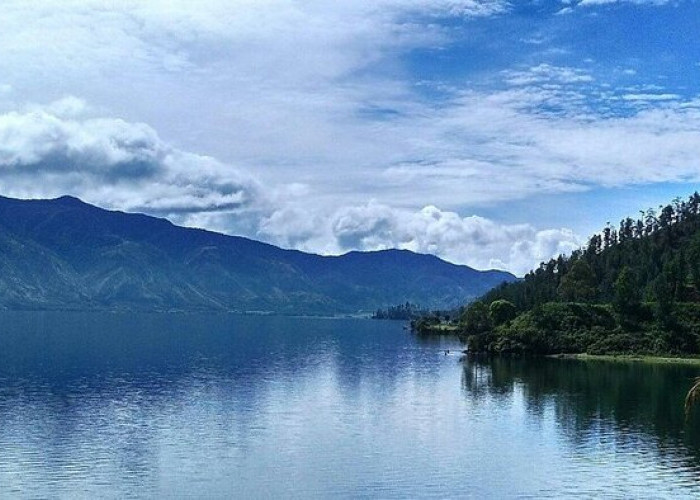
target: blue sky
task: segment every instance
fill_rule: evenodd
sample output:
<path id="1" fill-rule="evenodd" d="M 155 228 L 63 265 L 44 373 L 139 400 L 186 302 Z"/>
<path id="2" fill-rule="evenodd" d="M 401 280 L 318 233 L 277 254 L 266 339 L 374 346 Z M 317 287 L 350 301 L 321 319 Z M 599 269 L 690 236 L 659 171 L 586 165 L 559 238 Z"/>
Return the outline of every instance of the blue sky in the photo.
<path id="1" fill-rule="evenodd" d="M 165 216 L 178 223 L 243 235 L 302 250 L 335 254 L 357 249 L 408 248 L 479 268 L 503 268 L 520 274 L 545 259 L 583 244 L 588 234 L 610 221 L 695 191 L 700 173 L 700 4 L 692 0 L 553 0 L 531 1 L 479 0 L 213 0 L 187 1 L 7 0 L 0 11 L 0 178 L 6 196 L 49 197 L 72 194 L 102 206 Z"/>

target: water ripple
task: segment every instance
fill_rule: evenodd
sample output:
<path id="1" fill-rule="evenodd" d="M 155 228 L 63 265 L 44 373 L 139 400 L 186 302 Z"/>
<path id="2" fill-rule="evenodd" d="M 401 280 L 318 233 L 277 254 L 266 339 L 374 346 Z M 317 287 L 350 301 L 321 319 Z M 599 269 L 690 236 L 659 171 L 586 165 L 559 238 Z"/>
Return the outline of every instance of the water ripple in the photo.
<path id="1" fill-rule="evenodd" d="M 154 497 L 243 498 L 415 498 L 628 498 L 632 497 L 689 498 L 700 496 L 700 422 L 684 423 L 682 411 L 683 389 L 695 374 L 684 367 L 646 368 L 552 360 L 466 359 L 442 355 L 445 348 L 460 349 L 453 340 L 417 339 L 392 322 L 279 318 L 241 318 L 226 316 L 132 317 L 113 315 L 89 323 L 78 316 L 60 315 L 41 324 L 53 326 L 48 330 L 26 327 L 33 317 L 5 317 L 6 332 L 0 338 L 0 497 L 133 498 Z M 99 331 L 84 330 L 85 323 L 101 325 Z"/>

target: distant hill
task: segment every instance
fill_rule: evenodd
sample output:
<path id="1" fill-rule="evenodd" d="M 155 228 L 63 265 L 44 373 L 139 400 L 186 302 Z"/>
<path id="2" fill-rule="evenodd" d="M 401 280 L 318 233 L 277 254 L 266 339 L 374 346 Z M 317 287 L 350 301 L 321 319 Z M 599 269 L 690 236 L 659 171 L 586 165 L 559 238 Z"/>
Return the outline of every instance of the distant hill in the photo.
<path id="1" fill-rule="evenodd" d="M 0 309 L 51 309 L 206 310 L 255 311 L 294 314 L 328 314 L 366 312 L 409 301 L 433 308 L 452 307 L 479 296 L 500 283 L 516 280 L 513 275 L 499 271 L 480 271 L 446 262 L 434 256 L 396 250 L 369 252 L 353 252 L 340 256 L 322 256 L 284 249 L 245 238 L 177 226 L 164 219 L 101 209 L 71 197 L 48 200 L 22 200 L 0 197 Z"/>

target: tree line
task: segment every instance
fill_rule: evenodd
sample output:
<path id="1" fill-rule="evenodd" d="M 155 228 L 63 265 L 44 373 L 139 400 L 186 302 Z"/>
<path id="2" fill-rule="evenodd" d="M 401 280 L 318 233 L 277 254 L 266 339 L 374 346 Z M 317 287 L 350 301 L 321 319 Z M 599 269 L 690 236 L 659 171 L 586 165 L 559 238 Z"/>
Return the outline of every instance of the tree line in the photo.
<path id="1" fill-rule="evenodd" d="M 405 304 L 401 304 L 394 306 L 390 306 L 386 309 L 377 309 L 373 315 L 372 319 L 406 320 L 413 320 L 432 314 L 429 310 L 418 305 L 407 302 Z"/>
<path id="2" fill-rule="evenodd" d="M 500 299 L 509 300 L 519 310 L 527 310 L 543 303 L 555 301 L 586 302 L 606 302 L 636 300 L 659 300 L 698 301 L 700 285 L 700 195 L 696 191 L 687 201 L 676 200 L 671 204 L 642 212 L 643 217 L 636 220 L 627 218 L 620 221 L 619 229 L 614 229 L 609 223 L 601 232 L 591 236 L 586 247 L 573 252 L 569 257 L 562 255 L 541 264 L 526 275 L 522 281 L 502 285 L 486 294 L 482 300 L 488 304 Z"/>
<path id="3" fill-rule="evenodd" d="M 540 311 L 546 304 L 586 304 L 606 305 L 614 316 L 614 325 L 596 325 L 604 330 L 613 330 L 617 333 L 651 329 L 648 322 L 653 319 L 659 331 L 678 331 L 679 304 L 700 304 L 700 195 L 696 192 L 686 200 L 676 198 L 672 203 L 643 211 L 638 218 L 624 218 L 616 227 L 610 224 L 589 238 L 587 245 L 568 256 L 561 255 L 541 264 L 517 282 L 502 284 L 463 310 L 461 322 L 465 335 L 474 335 L 493 330 L 514 320 L 525 312 Z M 698 349 L 695 340 L 687 339 L 679 349 Z M 574 309 L 550 308 L 550 312 L 556 310 L 570 319 Z M 683 319 L 688 320 L 692 308 L 684 307 Z M 586 314 L 594 310 L 588 308 Z"/>

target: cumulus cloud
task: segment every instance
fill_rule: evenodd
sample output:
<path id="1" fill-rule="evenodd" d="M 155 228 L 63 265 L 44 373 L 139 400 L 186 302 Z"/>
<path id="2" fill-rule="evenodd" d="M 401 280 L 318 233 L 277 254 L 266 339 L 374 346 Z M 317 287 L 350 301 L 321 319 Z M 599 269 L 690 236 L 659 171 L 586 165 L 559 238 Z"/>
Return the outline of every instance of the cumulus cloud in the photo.
<path id="1" fill-rule="evenodd" d="M 564 193 L 606 186 L 699 180 L 700 174 L 700 103 L 683 89 L 665 89 L 657 79 L 637 88 L 616 89 L 610 72 L 596 71 L 597 64 L 589 60 L 582 69 L 541 52 L 560 39 L 555 30 L 521 34 L 537 52 L 526 57 L 514 53 L 512 60 L 526 61 L 504 70 L 500 65 L 483 77 L 425 81 L 408 67 L 416 48 L 422 60 L 447 51 L 457 35 L 468 47 L 478 35 L 483 17 L 506 14 L 515 4 L 504 0 L 362 0 L 343 2 L 327 0 L 165 0 L 112 2 L 108 8 L 100 0 L 7 0 L 0 11 L 0 72 L 6 80 L 0 87 L 0 174 L 4 194 L 30 197 L 75 194 L 99 205 L 168 216 L 177 222 L 266 239 L 290 247 L 328 253 L 395 246 L 423 251 L 480 267 L 505 267 L 519 272 L 578 241 L 571 232 L 462 216 L 486 206 L 551 193 Z M 24 103 L 52 101 L 51 105 L 29 106 Z M 368 196 L 383 203 L 366 204 Z"/>
<path id="2" fill-rule="evenodd" d="M 143 210 L 151 213 L 176 217 L 182 214 L 254 209 L 264 204 L 264 196 L 259 184 L 251 175 L 209 157 L 179 150 L 162 140 L 154 129 L 143 123 L 131 123 L 120 119 L 87 117 L 83 113 L 88 107 L 76 98 L 66 98 L 43 107 L 30 105 L 27 112 L 11 112 L 0 115 L 0 174 L 4 187 L 4 194 L 22 197 L 48 197 L 73 194 L 100 205 L 128 210 Z"/>
<path id="3" fill-rule="evenodd" d="M 102 206 L 167 216 L 181 223 L 254 236 L 288 247 L 335 254 L 355 249 L 368 250 L 399 248 L 438 255 L 448 260 L 481 268 L 500 268 L 522 273 L 540 261 L 571 250 L 580 244 L 578 237 L 568 230 L 537 230 L 529 225 L 504 225 L 478 216 L 462 217 L 457 213 L 428 206 L 416 211 L 397 208 L 374 202 L 358 205 L 345 205 L 330 212 L 307 207 L 301 202 L 310 195 L 310 187 L 300 183 L 266 189 L 249 173 L 206 156 L 180 150 L 162 140 L 151 126 L 117 119 L 90 116 L 90 106 L 78 99 L 69 97 L 45 106 L 31 105 L 25 111 L 0 114 L 0 179 L 6 187 L 4 194 L 22 197 L 49 197 L 72 194 Z"/>
<path id="4" fill-rule="evenodd" d="M 363 134 L 355 115 L 364 108 L 388 107 L 407 98 L 411 86 L 393 79 L 387 69 L 395 67 L 393 59 L 409 50 L 449 43 L 451 32 L 437 21 L 447 17 L 479 18 L 504 12 L 509 4 L 504 0 L 356 0 L 348 3 L 329 0 L 204 0 L 200 1 L 170 0 L 112 2 L 108 9 L 100 0 L 35 1 L 7 0 L 0 11 L 3 36 L 0 40 L 0 73 L 12 76 L 12 82 L 28 99 L 42 102 L 69 94 L 78 95 L 127 119 L 147 122 L 182 147 L 199 149 L 234 163 L 259 161 L 290 183 L 289 164 L 297 169 L 343 148 L 350 158 Z"/>
<path id="5" fill-rule="evenodd" d="M 544 61 L 499 72 L 493 89 L 428 85 L 427 93 L 439 93 L 439 99 L 426 98 L 422 89 L 404 75 L 401 59 L 415 49 L 437 50 L 453 41 L 454 31 L 439 18 L 462 16 L 471 19 L 508 12 L 509 2 L 493 0 L 364 0 L 349 2 L 276 0 L 126 1 L 104 8 L 103 2 L 88 0 L 22 2 L 11 0 L 3 4 L 0 73 L 13 76 L 12 85 L 30 97 L 61 92 L 84 96 L 98 112 L 125 117 L 129 123 L 147 122 L 180 151 L 203 151 L 227 164 L 248 168 L 271 189 L 294 184 L 313 185 L 318 209 L 339 201 L 354 206 L 373 196 L 393 205 L 434 203 L 442 207 L 473 206 L 552 192 L 578 191 L 592 186 L 693 179 L 698 169 L 693 157 L 700 157 L 694 129 L 697 116 L 682 99 L 659 99 L 646 92 L 606 90 L 604 77 L 593 71 Z M 67 119 L 82 111 L 79 99 L 45 112 Z M 17 102 L 0 99 L 0 109 L 16 110 Z M 659 89 L 657 96 L 670 96 L 674 93 Z"/>
<path id="6" fill-rule="evenodd" d="M 341 253 L 352 249 L 377 250 L 392 248 L 408 249 L 415 252 L 434 254 L 453 262 L 469 265 L 481 269 L 491 268 L 506 269 L 522 275 L 540 262 L 562 254 L 567 254 L 583 245 L 583 239 L 567 228 L 539 230 L 528 224 L 506 225 L 478 216 L 463 217 L 453 211 L 445 211 L 431 205 L 416 211 L 393 208 L 373 201 L 363 205 L 340 207 L 329 217 L 321 219 L 298 208 L 278 210 L 261 223 L 260 235 L 279 244 L 305 248 L 324 248 L 327 253 Z"/>

